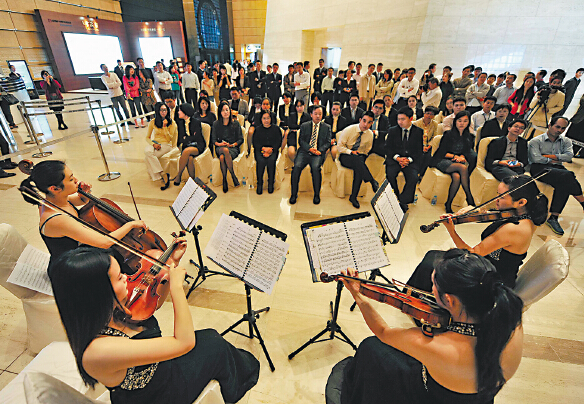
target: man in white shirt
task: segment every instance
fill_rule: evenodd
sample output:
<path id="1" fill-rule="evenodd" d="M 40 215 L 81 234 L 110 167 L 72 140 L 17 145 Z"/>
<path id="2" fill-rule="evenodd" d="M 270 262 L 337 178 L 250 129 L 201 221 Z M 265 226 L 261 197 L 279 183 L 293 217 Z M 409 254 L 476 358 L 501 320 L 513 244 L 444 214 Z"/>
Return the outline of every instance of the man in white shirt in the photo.
<path id="1" fill-rule="evenodd" d="M 162 100 L 166 99 L 169 96 L 166 94 L 172 91 L 171 85 L 173 81 L 172 77 L 168 71 L 164 70 L 164 66 L 161 62 L 157 62 L 156 67 L 155 77 L 158 83 L 159 94 Z"/>
<path id="2" fill-rule="evenodd" d="M 126 101 L 123 95 L 122 86 L 121 82 L 116 74 L 111 74 L 108 68 L 105 64 L 101 64 L 101 69 L 104 73 L 101 77 L 102 81 L 106 87 L 114 108 L 118 116 L 119 120 L 129 119 L 130 115 L 126 105 Z M 125 113 L 125 118 L 122 115 L 119 109 L 120 106 Z M 133 122 L 128 122 L 128 124 L 133 125 Z"/>
<path id="3" fill-rule="evenodd" d="M 197 103 L 197 93 L 200 89 L 200 83 L 198 79 L 198 75 L 192 71 L 192 66 L 189 62 L 186 65 L 186 72 L 182 76 L 182 82 L 184 89 L 186 102 L 192 104 L 196 109 Z"/>
<path id="4" fill-rule="evenodd" d="M 438 108 L 440 104 L 442 97 L 442 92 L 439 86 L 439 82 L 435 77 L 431 77 L 433 78 L 428 79 L 428 90 L 422 93 L 421 98 L 423 105 L 424 112 L 427 106 L 432 106 Z"/>
<path id="5" fill-rule="evenodd" d="M 397 91 L 399 95 L 399 99 L 397 103 L 395 109 L 399 110 L 407 105 L 407 99 L 412 95 L 417 95 L 419 87 L 419 80 L 414 78 L 417 69 L 413 68 L 408 69 L 407 77 L 402 80 L 399 84 Z"/>
<path id="6" fill-rule="evenodd" d="M 490 88 L 490 87 L 486 82 L 487 77 L 487 73 L 483 72 L 479 74 L 478 79 L 476 83 L 471 85 L 466 91 L 465 97 L 467 102 L 467 110 L 472 114 L 480 110 L 482 105 L 481 104 L 483 100 L 486 96 Z"/>
<path id="7" fill-rule="evenodd" d="M 462 97 L 458 97 L 453 99 L 453 113 L 445 117 L 442 123 L 444 132 L 452 129 L 453 125 L 454 118 L 458 112 L 465 110 L 466 102 L 465 98 Z"/>
<path id="8" fill-rule="evenodd" d="M 376 80 L 373 74 L 375 68 L 375 64 L 369 64 L 368 69 L 365 75 L 361 77 L 361 83 L 359 87 L 359 97 L 361 104 L 362 102 L 361 108 L 365 110 L 369 110 L 369 105 L 371 101 L 375 95 L 375 88 Z"/>
<path id="9" fill-rule="evenodd" d="M 516 89 L 513 84 L 516 79 L 516 75 L 509 73 L 505 79 L 505 85 L 497 88 L 493 95 L 497 99 L 496 102 L 497 105 L 501 104 L 508 103 L 508 99 L 513 93 Z"/>
<path id="10" fill-rule="evenodd" d="M 334 100 L 334 80 L 333 73 L 334 71 L 332 67 L 327 69 L 327 76 L 323 79 L 321 84 L 322 96 L 322 103 L 326 110 L 331 111 L 332 109 L 332 104 Z"/>
<path id="11" fill-rule="evenodd" d="M 309 103 L 310 76 L 309 73 L 304 71 L 302 62 L 300 62 L 296 64 L 296 74 L 294 75 L 295 95 L 295 100 L 302 99 L 306 105 L 310 104 Z"/>
<path id="12" fill-rule="evenodd" d="M 470 132 L 474 135 L 476 135 L 477 130 L 484 125 L 484 123 L 490 120 L 495 118 L 495 113 L 491 111 L 495 104 L 496 99 L 493 95 L 489 97 L 485 97 L 483 104 L 482 110 L 475 112 L 471 117 L 471 122 L 469 128 Z"/>
<path id="13" fill-rule="evenodd" d="M 361 79 L 362 77 L 361 72 L 362 68 L 362 64 L 360 62 L 355 65 L 356 72 L 353 76 L 353 79 L 356 83 L 356 89 L 359 90 L 360 86 Z"/>

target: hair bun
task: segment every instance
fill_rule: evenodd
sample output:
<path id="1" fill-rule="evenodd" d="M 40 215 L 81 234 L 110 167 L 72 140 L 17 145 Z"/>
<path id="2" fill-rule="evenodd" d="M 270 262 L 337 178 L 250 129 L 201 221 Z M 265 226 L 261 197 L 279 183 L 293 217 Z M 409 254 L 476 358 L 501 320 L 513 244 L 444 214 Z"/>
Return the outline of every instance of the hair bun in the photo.
<path id="1" fill-rule="evenodd" d="M 18 164 L 18 167 L 22 173 L 23 173 L 30 176 L 31 175 L 34 164 L 32 161 L 24 159 L 25 160 L 21 160 Z"/>

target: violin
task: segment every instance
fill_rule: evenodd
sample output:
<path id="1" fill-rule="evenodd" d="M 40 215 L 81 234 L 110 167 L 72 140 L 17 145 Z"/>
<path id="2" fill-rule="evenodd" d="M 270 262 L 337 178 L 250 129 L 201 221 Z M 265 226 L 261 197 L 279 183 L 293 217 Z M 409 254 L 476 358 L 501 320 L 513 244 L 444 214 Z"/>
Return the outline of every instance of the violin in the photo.
<path id="1" fill-rule="evenodd" d="M 427 233 L 438 227 L 440 223 L 446 222 L 451 218 L 454 224 L 473 223 L 484 223 L 491 222 L 503 219 L 517 217 L 526 212 L 520 212 L 516 209 L 509 209 L 511 210 L 497 211 L 490 211 L 485 213 L 465 214 L 454 216 L 449 216 L 438 220 L 429 225 L 421 225 L 420 229 L 423 233 Z"/>
<path id="2" fill-rule="evenodd" d="M 450 324 L 451 320 L 450 313 L 436 304 L 431 294 L 411 287 L 394 280 L 392 284 L 385 284 L 346 275 L 329 275 L 323 272 L 320 276 L 321 281 L 327 283 L 336 280 L 348 279 L 355 280 L 360 282 L 360 293 L 365 296 L 379 302 L 388 304 L 400 310 L 422 324 L 422 332 L 427 336 L 432 337 L 435 329 L 443 329 Z M 420 299 L 411 295 L 412 290 L 421 295 Z M 406 293 L 399 290 L 397 286 L 398 284 L 406 290 Z"/>

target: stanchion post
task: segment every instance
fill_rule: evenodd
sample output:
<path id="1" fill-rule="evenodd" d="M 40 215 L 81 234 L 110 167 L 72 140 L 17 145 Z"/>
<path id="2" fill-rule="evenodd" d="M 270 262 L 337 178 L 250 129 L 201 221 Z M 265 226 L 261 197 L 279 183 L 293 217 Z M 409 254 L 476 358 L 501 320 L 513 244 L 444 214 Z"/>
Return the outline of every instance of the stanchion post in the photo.
<path id="1" fill-rule="evenodd" d="M 106 170 L 106 173 L 98 176 L 98 181 L 109 181 L 114 180 L 120 177 L 122 175 L 118 172 L 110 172 L 105 155 L 103 149 L 99 133 L 99 125 L 93 125 L 92 130 L 102 158 L 104 166 Z"/>
<path id="2" fill-rule="evenodd" d="M 101 103 L 101 99 L 100 101 L 99 99 L 94 102 L 97 102 L 98 106 L 99 109 L 104 123 L 105 131 L 104 133 L 108 135 L 113 134 L 114 132 L 109 130 L 103 111 Z M 95 125 L 97 125 L 97 122 L 95 122 L 95 117 L 94 119 Z M 119 129 L 118 131 L 118 138 L 119 136 Z M 117 127 L 116 125 L 116 129 L 118 129 Z M 115 121 L 115 116 L 114 119 Z"/>
<path id="3" fill-rule="evenodd" d="M 116 144 L 123 143 L 129 141 L 129 139 L 125 139 L 123 136 L 124 129 L 122 127 L 121 131 L 117 123 L 115 126 L 118 134 L 118 141 L 114 141 L 114 143 L 118 143 Z M 112 105 L 110 105 L 111 111 L 115 121 L 115 116 L 116 116 L 114 108 L 112 103 Z"/>
<path id="4" fill-rule="evenodd" d="M 34 130 L 34 128 L 26 110 L 26 107 L 18 103 L 18 108 L 22 115 L 26 127 L 29 133 L 33 140 L 36 144 L 39 149 L 39 153 L 32 154 L 32 158 L 41 158 L 46 157 L 52 155 L 51 151 L 44 152 Z"/>

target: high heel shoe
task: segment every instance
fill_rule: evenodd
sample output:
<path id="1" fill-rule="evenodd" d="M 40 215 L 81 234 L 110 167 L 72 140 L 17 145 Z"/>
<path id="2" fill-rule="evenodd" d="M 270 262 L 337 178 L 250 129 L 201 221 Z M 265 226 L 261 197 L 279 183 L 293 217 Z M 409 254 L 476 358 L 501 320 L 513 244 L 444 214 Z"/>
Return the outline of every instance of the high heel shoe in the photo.
<path id="1" fill-rule="evenodd" d="M 166 177 L 165 184 L 159 188 L 162 190 L 167 190 L 170 185 L 170 176 L 167 172 Z"/>
<path id="2" fill-rule="evenodd" d="M 446 213 L 451 214 L 453 214 L 454 213 L 451 206 L 451 203 L 447 203 L 449 202 L 445 203 L 445 209 Z"/>
<path id="3" fill-rule="evenodd" d="M 240 185 L 240 184 L 237 177 L 234 175 L 232 175 L 233 183 L 234 183 L 234 187 L 239 187 Z"/>
<path id="4" fill-rule="evenodd" d="M 223 192 L 226 193 L 227 193 L 228 189 L 228 184 L 226 179 L 224 177 L 223 182 Z"/>
<path id="5" fill-rule="evenodd" d="M 475 198 L 470 197 L 470 198 L 467 197 L 466 201 L 469 206 L 476 206 L 474 199 Z"/>

